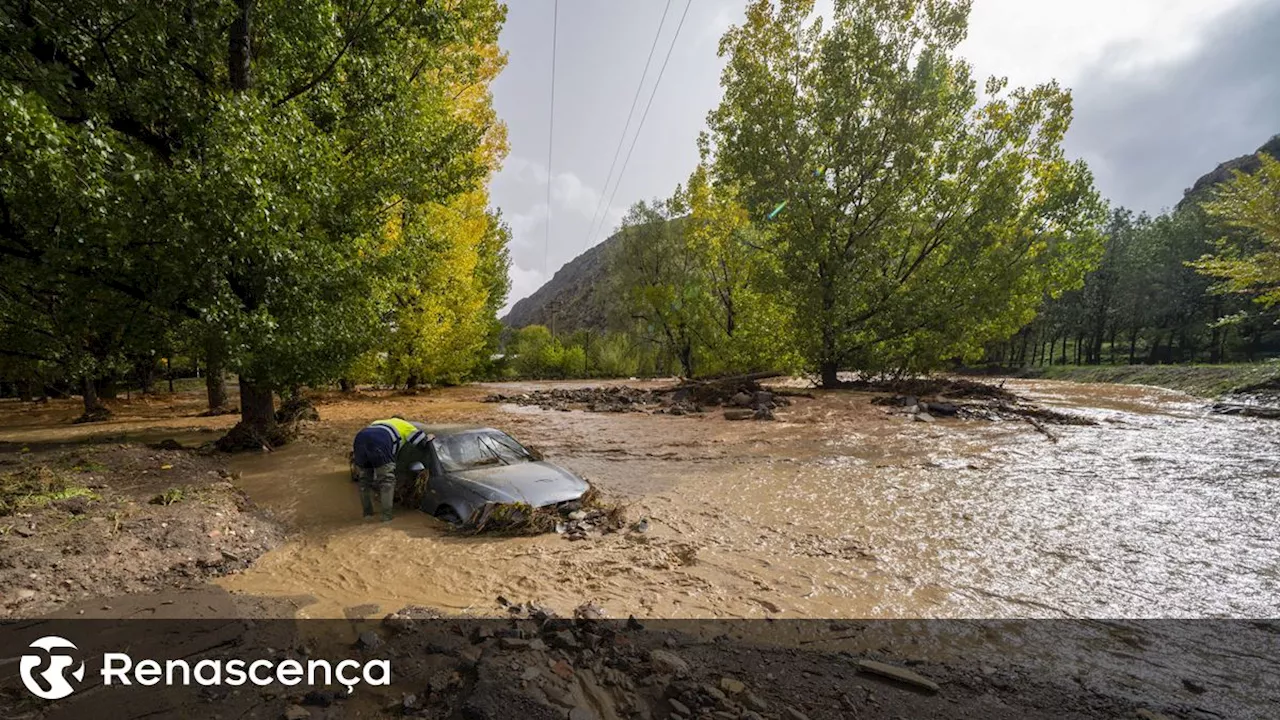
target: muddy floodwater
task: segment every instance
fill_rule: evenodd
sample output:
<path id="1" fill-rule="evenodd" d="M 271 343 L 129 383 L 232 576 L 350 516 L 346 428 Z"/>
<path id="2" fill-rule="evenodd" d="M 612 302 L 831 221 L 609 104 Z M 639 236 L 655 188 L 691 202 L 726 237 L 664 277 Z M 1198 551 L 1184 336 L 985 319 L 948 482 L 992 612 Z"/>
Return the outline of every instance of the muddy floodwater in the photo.
<path id="1" fill-rule="evenodd" d="M 1106 617 L 1110 618 L 1273 617 L 1280 615 L 1280 422 L 1209 415 L 1207 402 L 1177 393 L 1127 386 L 1009 381 L 1006 387 L 1044 405 L 1091 417 L 1097 426 L 1055 427 L 1056 443 L 1023 422 L 943 419 L 929 425 L 888 413 L 864 393 L 820 392 L 781 411 L 776 422 L 727 422 L 714 412 L 700 417 L 553 411 L 480 402 L 486 394 L 547 386 L 529 383 L 473 386 L 410 396 L 326 397 L 305 440 L 276 452 L 237 456 L 238 486 L 291 525 L 292 537 L 244 572 L 217 581 L 233 592 L 290 599 L 301 618 L 383 613 L 409 604 L 492 614 L 497 597 L 542 603 L 563 612 L 591 600 L 616 617 Z M 394 413 L 432 423 L 474 422 L 504 429 L 627 503 L 629 520 L 649 519 L 650 530 L 571 541 L 553 535 L 531 538 L 458 537 L 424 514 L 402 510 L 391 524 L 363 523 L 345 462 L 351 436 L 364 422 Z M 4 440 L 70 439 L 94 431 L 204 441 L 229 418 L 165 417 L 159 412 L 98 429 L 42 424 L 38 418 L 6 425 Z"/>

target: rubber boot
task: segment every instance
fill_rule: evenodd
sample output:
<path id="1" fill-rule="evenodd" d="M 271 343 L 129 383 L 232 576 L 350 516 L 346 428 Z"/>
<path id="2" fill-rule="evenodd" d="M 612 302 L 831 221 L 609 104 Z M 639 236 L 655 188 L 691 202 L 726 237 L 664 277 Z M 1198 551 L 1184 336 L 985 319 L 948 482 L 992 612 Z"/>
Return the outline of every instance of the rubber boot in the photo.
<path id="1" fill-rule="evenodd" d="M 380 488 L 380 497 L 382 512 L 382 518 L 384 522 L 388 522 L 392 520 L 393 516 L 394 498 L 394 485 L 386 484 Z"/>
<path id="2" fill-rule="evenodd" d="M 360 494 L 363 516 L 365 518 L 370 518 L 374 516 L 373 503 L 373 489 L 363 485 L 360 488 Z"/>

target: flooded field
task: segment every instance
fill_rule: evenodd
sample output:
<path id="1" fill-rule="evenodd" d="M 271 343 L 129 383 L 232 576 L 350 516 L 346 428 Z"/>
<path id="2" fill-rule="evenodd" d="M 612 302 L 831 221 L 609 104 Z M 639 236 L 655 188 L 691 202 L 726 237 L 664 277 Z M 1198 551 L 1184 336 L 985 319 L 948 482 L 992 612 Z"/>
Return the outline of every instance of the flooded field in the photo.
<path id="1" fill-rule="evenodd" d="M 870 393 L 823 392 L 781 411 L 776 422 L 727 422 L 712 412 L 700 417 L 550 411 L 481 402 L 486 394 L 542 385 L 471 386 L 419 395 L 326 396 L 304 441 L 272 453 L 241 455 L 232 460 L 240 488 L 291 525 L 290 539 L 244 571 L 217 581 L 235 593 L 288 599 L 299 617 L 371 615 L 411 604 L 492 614 L 498 597 L 539 602 L 563 612 L 591 600 L 614 616 L 900 618 L 929 617 L 1273 617 L 1280 613 L 1280 542 L 1274 521 L 1280 504 L 1280 425 L 1273 421 L 1208 415 L 1206 403 L 1175 393 L 1135 387 L 1011 381 L 1005 386 L 1042 404 L 1097 419 L 1097 426 L 1054 428 L 1055 443 L 1025 422 L 962 420 L 915 423 L 872 404 Z M 366 422 L 395 413 L 429 422 L 483 424 L 503 428 L 627 503 L 629 519 L 649 518 L 651 530 L 571 542 L 557 536 L 507 539 L 451 536 L 440 521 L 403 510 L 391 524 L 364 524 L 345 462 L 351 435 Z M 174 437 L 188 444 L 207 441 L 234 418 L 198 418 L 199 395 L 178 403 L 132 404 L 112 424 L 70 426 L 71 407 L 6 414 L 0 440 L 23 443 Z"/>

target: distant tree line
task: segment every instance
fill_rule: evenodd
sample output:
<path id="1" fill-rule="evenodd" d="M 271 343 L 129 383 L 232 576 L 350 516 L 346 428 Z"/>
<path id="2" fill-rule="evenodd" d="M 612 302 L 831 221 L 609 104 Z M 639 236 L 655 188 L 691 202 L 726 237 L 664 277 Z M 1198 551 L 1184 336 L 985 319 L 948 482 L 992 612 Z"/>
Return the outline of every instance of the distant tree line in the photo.
<path id="1" fill-rule="evenodd" d="M 485 366 L 497 346 L 497 314 L 508 292 L 507 228 L 489 207 L 486 185 L 506 153 L 505 129 L 495 116 L 488 86 L 506 61 L 496 42 L 506 9 L 494 0 L 459 0 L 447 4 L 378 0 L 137 3 L 119 0 L 4 3 L 0 16 L 0 378 L 22 395 L 35 395 L 47 387 L 75 388 L 84 398 L 87 420 L 104 414 L 98 393 L 122 382 L 150 389 L 164 357 L 186 356 L 206 376 L 210 411 L 228 408 L 225 375 L 239 376 L 240 436 L 250 444 L 273 440 L 275 395 L 307 385 L 374 379 L 403 383 L 462 380 Z"/>
<path id="2" fill-rule="evenodd" d="M 1252 362 L 1280 355 L 1280 314 L 1275 306 L 1280 278 L 1276 255 L 1280 241 L 1280 173 L 1275 160 L 1263 154 L 1261 168 L 1254 174 L 1241 173 L 1227 185 L 1188 197 L 1176 210 L 1154 217 L 1117 209 L 1110 215 L 1099 265 L 1085 277 L 1084 287 L 1047 299 L 1038 317 L 1011 338 L 988 348 L 987 362 L 1004 366 Z"/>

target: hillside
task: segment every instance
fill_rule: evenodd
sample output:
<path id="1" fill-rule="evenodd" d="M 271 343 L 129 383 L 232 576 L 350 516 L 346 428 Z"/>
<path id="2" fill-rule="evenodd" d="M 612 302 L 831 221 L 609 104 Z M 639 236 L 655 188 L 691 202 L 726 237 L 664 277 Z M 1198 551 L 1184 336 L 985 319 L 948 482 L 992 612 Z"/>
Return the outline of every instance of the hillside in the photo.
<path id="1" fill-rule="evenodd" d="M 506 327 L 515 328 L 538 324 L 555 327 L 556 333 L 567 333 L 579 330 L 604 331 L 608 323 L 607 297 L 609 256 L 620 241 L 620 232 L 583 253 L 556 272 L 552 279 L 531 295 L 517 302 L 501 320 Z"/>
<path id="2" fill-rule="evenodd" d="M 1198 179 L 1192 187 L 1186 191 L 1183 199 L 1179 204 L 1179 208 L 1188 203 L 1203 201 L 1212 188 L 1230 180 L 1236 170 L 1250 175 L 1260 167 L 1259 155 L 1266 154 L 1280 159 L 1280 135 L 1276 135 L 1255 152 L 1224 162 L 1210 172 Z"/>

